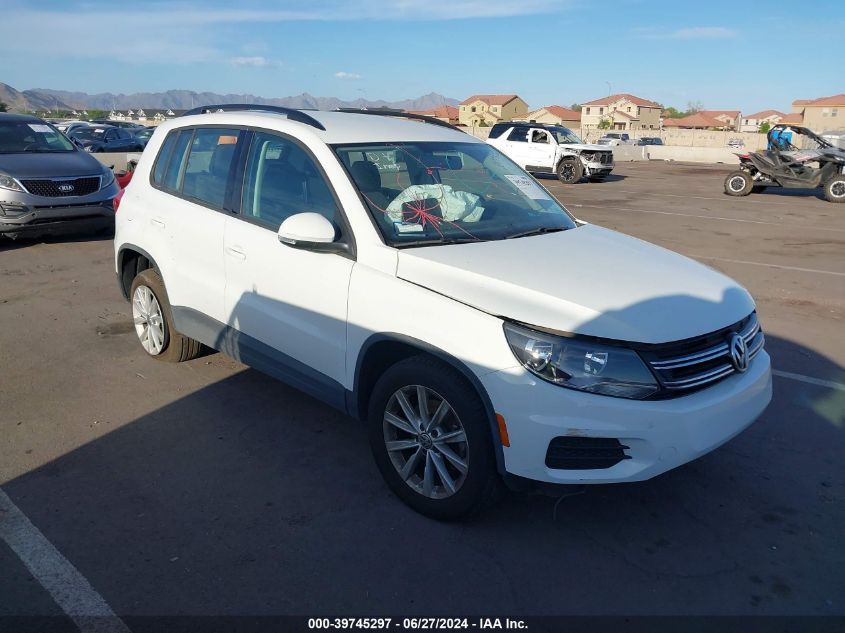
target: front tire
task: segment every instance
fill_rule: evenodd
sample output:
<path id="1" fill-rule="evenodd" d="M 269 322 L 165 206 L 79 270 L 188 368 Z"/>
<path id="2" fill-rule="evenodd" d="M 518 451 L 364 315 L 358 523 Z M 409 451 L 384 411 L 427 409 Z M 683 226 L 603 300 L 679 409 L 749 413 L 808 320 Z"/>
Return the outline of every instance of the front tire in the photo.
<path id="1" fill-rule="evenodd" d="M 754 184 L 752 177 L 748 172 L 739 170 L 731 173 L 726 177 L 724 184 L 725 194 L 736 197 L 749 195 L 752 191 Z"/>
<path id="2" fill-rule="evenodd" d="M 496 471 L 491 429 L 485 407 L 475 390 L 462 375 L 451 367 L 431 357 L 415 356 L 399 362 L 387 370 L 377 381 L 370 399 L 368 418 L 370 444 L 377 465 L 388 486 L 402 501 L 421 514 L 440 520 L 454 519 L 477 513 L 496 499 L 501 484 Z"/>
<path id="3" fill-rule="evenodd" d="M 824 189 L 826 199 L 830 202 L 840 203 L 845 202 L 845 175 L 839 174 L 828 180 Z"/>
<path id="4" fill-rule="evenodd" d="M 182 335 L 174 328 L 171 309 L 161 275 L 154 269 L 147 269 L 139 272 L 132 283 L 129 296 L 132 304 L 132 314 L 136 333 L 145 352 L 154 359 L 166 362 L 182 362 L 195 358 L 200 354 L 202 346 L 199 342 Z"/>
<path id="5" fill-rule="evenodd" d="M 558 179 L 565 184 L 574 184 L 580 181 L 583 175 L 583 166 L 578 158 L 565 158 L 560 161 L 557 168 Z"/>

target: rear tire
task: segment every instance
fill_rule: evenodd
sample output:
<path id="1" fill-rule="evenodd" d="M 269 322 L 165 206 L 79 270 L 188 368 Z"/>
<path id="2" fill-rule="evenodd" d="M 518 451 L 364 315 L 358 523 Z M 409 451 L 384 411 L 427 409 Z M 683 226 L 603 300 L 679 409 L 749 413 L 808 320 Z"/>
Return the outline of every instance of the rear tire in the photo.
<path id="1" fill-rule="evenodd" d="M 573 157 L 571 158 L 565 158 L 560 161 L 557 168 L 558 179 L 565 184 L 574 184 L 580 181 L 583 175 L 583 166 L 578 158 Z"/>
<path id="2" fill-rule="evenodd" d="M 195 358 L 200 354 L 202 347 L 200 343 L 179 333 L 173 326 L 172 313 L 163 281 L 158 271 L 154 269 L 146 269 L 137 274 L 132 283 L 129 296 L 132 304 L 133 319 L 138 337 L 145 352 L 154 359 L 166 362 L 182 362 Z"/>
<path id="3" fill-rule="evenodd" d="M 751 175 L 747 172 L 739 170 L 731 173 L 726 177 L 724 184 L 725 194 L 732 196 L 746 196 L 751 193 L 754 185 Z"/>
<path id="4" fill-rule="evenodd" d="M 497 499 L 502 485 L 496 470 L 492 433 L 485 407 L 472 385 L 452 367 L 428 356 L 415 356 L 401 361 L 389 368 L 378 380 L 370 398 L 368 416 L 369 438 L 375 461 L 388 486 L 403 502 L 421 514 L 440 520 L 456 519 L 478 513 Z M 438 419 L 438 413 L 445 402 L 445 412 Z M 420 405 L 421 395 L 426 405 Z"/>
<path id="5" fill-rule="evenodd" d="M 827 181 L 824 188 L 825 198 L 830 202 L 840 203 L 845 202 L 845 174 L 838 174 Z"/>

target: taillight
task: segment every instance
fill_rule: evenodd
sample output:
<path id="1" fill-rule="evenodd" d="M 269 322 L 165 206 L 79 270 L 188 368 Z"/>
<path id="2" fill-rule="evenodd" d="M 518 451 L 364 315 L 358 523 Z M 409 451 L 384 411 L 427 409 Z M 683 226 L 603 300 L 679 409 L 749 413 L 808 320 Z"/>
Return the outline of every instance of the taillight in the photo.
<path id="1" fill-rule="evenodd" d="M 125 189 L 121 189 L 116 196 L 113 201 L 113 205 L 115 213 L 117 213 L 122 198 L 125 192 Z"/>

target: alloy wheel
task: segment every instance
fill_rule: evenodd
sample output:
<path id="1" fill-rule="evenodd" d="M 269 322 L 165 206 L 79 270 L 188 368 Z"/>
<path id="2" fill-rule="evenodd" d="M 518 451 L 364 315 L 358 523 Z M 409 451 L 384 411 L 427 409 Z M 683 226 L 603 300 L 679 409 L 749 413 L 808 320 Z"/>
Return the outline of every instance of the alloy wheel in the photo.
<path id="1" fill-rule="evenodd" d="M 132 303 L 133 320 L 135 327 L 136 333 L 145 351 L 154 356 L 162 352 L 165 340 L 165 332 L 164 319 L 160 304 L 151 289 L 141 284 L 135 290 Z"/>
<path id="2" fill-rule="evenodd" d="M 389 458 L 400 477 L 412 490 L 428 498 L 441 499 L 451 497 L 461 488 L 467 476 L 469 463 L 468 441 L 465 430 L 456 412 L 445 398 L 433 390 L 419 385 L 409 385 L 399 389 L 388 399 L 383 418 L 383 435 Z"/>

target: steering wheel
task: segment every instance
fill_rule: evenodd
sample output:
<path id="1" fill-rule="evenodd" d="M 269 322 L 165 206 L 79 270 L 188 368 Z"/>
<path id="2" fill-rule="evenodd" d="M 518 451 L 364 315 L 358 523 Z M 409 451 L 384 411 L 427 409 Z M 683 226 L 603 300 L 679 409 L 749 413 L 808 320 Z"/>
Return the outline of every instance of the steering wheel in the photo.
<path id="1" fill-rule="evenodd" d="M 40 145 L 37 143 L 30 143 L 26 145 L 25 145 L 23 149 L 24 153 L 33 149 L 37 149 Z"/>

